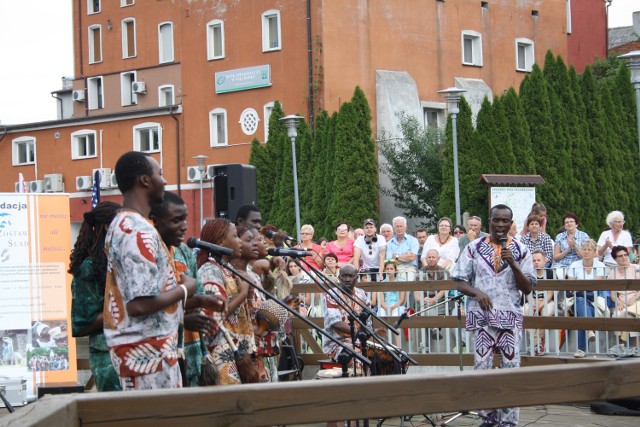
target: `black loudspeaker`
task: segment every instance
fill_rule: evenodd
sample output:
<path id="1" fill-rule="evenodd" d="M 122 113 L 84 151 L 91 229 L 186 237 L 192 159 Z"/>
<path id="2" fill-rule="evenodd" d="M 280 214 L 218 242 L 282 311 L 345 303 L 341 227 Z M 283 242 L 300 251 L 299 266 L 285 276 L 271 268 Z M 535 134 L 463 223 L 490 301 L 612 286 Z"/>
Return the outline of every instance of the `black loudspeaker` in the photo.
<path id="1" fill-rule="evenodd" d="M 214 166 L 213 172 L 215 216 L 219 218 L 226 218 L 235 223 L 237 210 L 241 206 L 247 204 L 252 204 L 257 205 L 257 185 L 256 170 L 255 166 L 239 164 L 231 164 L 227 165 Z"/>

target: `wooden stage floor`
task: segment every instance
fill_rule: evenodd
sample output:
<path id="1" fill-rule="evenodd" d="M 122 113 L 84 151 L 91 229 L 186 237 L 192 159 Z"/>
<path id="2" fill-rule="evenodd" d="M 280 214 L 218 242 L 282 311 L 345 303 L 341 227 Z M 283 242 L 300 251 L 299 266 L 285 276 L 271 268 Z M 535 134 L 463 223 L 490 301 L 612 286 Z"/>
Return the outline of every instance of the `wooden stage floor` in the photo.
<path id="1" fill-rule="evenodd" d="M 609 416 L 601 415 L 591 412 L 588 404 L 576 404 L 574 405 L 550 405 L 521 408 L 519 427 L 621 427 L 636 427 L 640 425 L 640 417 L 618 416 Z M 471 427 L 481 425 L 481 420 L 476 416 L 465 416 L 457 419 L 448 425 L 452 427 Z M 422 416 L 414 416 L 410 420 L 406 419 L 404 423 L 404 427 L 429 427 L 433 426 Z M 400 418 L 391 418 L 383 421 L 382 427 L 401 426 Z M 439 418 L 432 418 L 437 427 L 444 421 Z M 319 427 L 327 424 L 305 424 L 308 427 Z M 368 424 L 372 427 L 377 426 L 377 420 L 371 420 Z M 353 421 L 350 426 L 356 426 Z M 295 427 L 302 427 L 302 424 Z M 362 422 L 358 425 L 362 426 Z"/>

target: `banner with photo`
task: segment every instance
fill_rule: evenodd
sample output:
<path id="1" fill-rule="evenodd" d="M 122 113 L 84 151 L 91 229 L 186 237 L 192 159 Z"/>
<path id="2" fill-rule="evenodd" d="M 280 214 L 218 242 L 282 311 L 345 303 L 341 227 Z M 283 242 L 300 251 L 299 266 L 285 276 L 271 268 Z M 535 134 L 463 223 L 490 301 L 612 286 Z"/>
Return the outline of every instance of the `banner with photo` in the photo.
<path id="1" fill-rule="evenodd" d="M 70 334 L 71 277 L 67 272 L 71 248 L 69 199 L 67 194 L 0 193 L 0 296 L 0 337 L 2 348 L 0 363 L 0 376 L 11 377 L 27 377 L 28 394 L 36 395 L 36 384 L 64 382 L 77 382 L 77 370 L 75 341 Z"/>

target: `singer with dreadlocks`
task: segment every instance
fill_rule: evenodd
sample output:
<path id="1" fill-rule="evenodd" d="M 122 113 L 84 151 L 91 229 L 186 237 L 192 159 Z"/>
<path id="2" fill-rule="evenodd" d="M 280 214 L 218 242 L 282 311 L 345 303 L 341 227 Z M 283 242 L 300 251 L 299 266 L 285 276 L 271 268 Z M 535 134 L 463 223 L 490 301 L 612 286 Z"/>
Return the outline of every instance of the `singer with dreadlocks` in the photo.
<path id="1" fill-rule="evenodd" d="M 103 315 L 104 295 L 107 265 L 107 260 L 104 250 L 106 232 L 117 211 L 121 206 L 115 203 L 106 201 L 98 204 L 93 210 L 84 213 L 84 219 L 70 257 L 69 273 L 73 275 L 72 286 L 72 302 L 71 311 L 72 331 L 73 337 L 89 336 L 89 358 L 90 366 L 98 391 L 117 391 L 121 389 L 119 380 L 110 358 L 109 350 L 103 331 Z"/>
<path id="2" fill-rule="evenodd" d="M 490 235 L 474 240 L 464 249 L 452 274 L 452 279 L 456 281 L 458 291 L 470 297 L 467 304 L 466 329 L 472 332 L 474 343 L 474 370 L 487 370 L 492 368 L 494 353 L 500 354 L 500 368 L 516 368 L 520 366 L 520 348 L 523 325 L 523 309 L 520 302 L 520 292 L 526 295 L 530 294 L 537 281 L 533 266 L 531 254 L 527 247 L 508 234 L 513 222 L 513 212 L 507 205 L 495 205 L 490 212 Z M 483 421 L 481 427 L 497 426 L 502 427 L 517 426 L 519 417 L 519 408 L 505 408 L 479 411 Z"/>

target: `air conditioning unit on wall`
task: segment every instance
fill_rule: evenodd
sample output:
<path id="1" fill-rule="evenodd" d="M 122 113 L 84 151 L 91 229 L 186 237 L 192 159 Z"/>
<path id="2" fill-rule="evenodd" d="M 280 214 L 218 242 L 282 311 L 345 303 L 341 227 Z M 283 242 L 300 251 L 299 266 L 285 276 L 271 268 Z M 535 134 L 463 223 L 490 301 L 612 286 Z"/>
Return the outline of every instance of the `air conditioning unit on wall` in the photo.
<path id="1" fill-rule="evenodd" d="M 95 177 L 96 172 L 99 171 L 100 181 L 100 188 L 103 189 L 107 189 L 111 188 L 111 169 L 109 168 L 100 168 L 96 169 L 92 169 L 92 177 Z"/>
<path id="2" fill-rule="evenodd" d="M 143 82 L 136 81 L 132 83 L 132 92 L 138 94 L 146 94 L 146 84 L 147 83 Z"/>
<path id="3" fill-rule="evenodd" d="M 15 182 L 15 192 L 18 193 L 22 192 L 20 188 L 20 182 Z M 24 182 L 26 188 L 27 186 L 27 192 L 28 190 L 29 184 L 28 182 Z"/>
<path id="4" fill-rule="evenodd" d="M 116 176 L 115 172 L 113 172 L 110 177 L 110 184 L 111 188 L 117 189 L 118 188 Z"/>
<path id="5" fill-rule="evenodd" d="M 42 193 L 45 191 L 45 187 L 44 180 L 36 180 L 30 182 L 30 192 L 33 193 Z"/>
<path id="6" fill-rule="evenodd" d="M 45 192 L 64 192 L 64 187 L 63 178 L 62 174 L 44 174 L 44 182 Z"/>
<path id="7" fill-rule="evenodd" d="M 73 100 L 77 102 L 84 102 L 85 100 L 85 92 L 82 88 L 81 90 L 74 90 L 73 93 Z"/>
<path id="8" fill-rule="evenodd" d="M 91 189 L 93 182 L 91 181 L 93 181 L 91 176 L 77 176 L 76 179 L 76 188 L 78 191 L 87 190 Z"/>
<path id="9" fill-rule="evenodd" d="M 187 170 L 187 173 L 188 181 L 192 182 L 196 182 L 200 181 L 201 177 L 201 174 L 203 180 L 207 179 L 206 174 L 202 174 L 197 166 L 189 166 Z"/>

